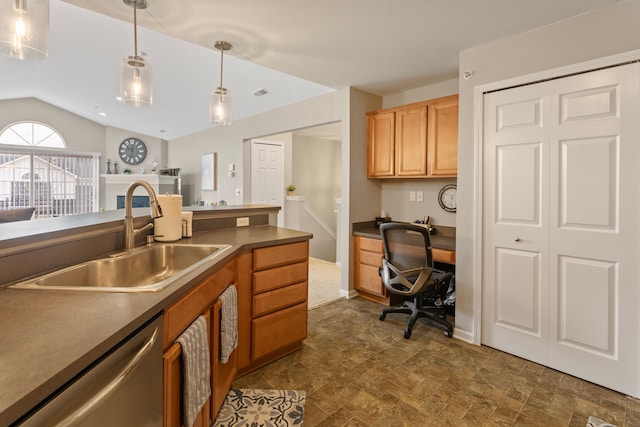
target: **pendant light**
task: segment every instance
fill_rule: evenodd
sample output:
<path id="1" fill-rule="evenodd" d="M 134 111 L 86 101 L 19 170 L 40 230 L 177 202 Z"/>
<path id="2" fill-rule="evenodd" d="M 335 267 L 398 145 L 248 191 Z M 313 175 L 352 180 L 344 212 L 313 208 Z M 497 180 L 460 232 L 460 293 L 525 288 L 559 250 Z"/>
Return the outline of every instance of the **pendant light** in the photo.
<path id="1" fill-rule="evenodd" d="M 139 107 L 150 106 L 152 102 L 153 83 L 152 78 L 152 69 L 150 64 L 145 62 L 143 56 L 138 55 L 137 36 L 137 10 L 147 8 L 147 0 L 122 0 L 127 5 L 133 7 L 134 27 L 134 55 L 123 58 L 120 64 L 120 101 L 128 105 Z"/>
<path id="2" fill-rule="evenodd" d="M 4 0 L 0 6 L 0 51 L 7 56 L 21 60 L 43 60 L 48 59 L 49 41 L 49 0 Z"/>
<path id="3" fill-rule="evenodd" d="M 216 49 L 220 50 L 221 54 L 220 69 L 220 84 L 215 91 L 211 92 L 210 107 L 210 122 L 226 125 L 231 124 L 231 115 L 232 103 L 231 94 L 229 90 L 223 87 L 223 61 L 224 51 L 229 50 L 233 47 L 231 44 L 225 41 L 218 41 L 213 45 Z"/>

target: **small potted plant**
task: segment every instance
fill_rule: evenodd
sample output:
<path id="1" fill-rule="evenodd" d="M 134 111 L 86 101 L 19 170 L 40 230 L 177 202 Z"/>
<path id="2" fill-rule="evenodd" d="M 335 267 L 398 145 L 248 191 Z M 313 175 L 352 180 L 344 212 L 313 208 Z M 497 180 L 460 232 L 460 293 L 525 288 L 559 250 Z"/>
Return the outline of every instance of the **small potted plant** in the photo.
<path id="1" fill-rule="evenodd" d="M 125 174 L 131 174 L 132 171 L 130 170 L 132 169 L 126 168 L 123 170 L 124 175 Z"/>
<path id="2" fill-rule="evenodd" d="M 289 196 L 291 196 L 293 195 L 296 188 L 295 185 L 291 184 L 286 188 L 286 189 Z"/>

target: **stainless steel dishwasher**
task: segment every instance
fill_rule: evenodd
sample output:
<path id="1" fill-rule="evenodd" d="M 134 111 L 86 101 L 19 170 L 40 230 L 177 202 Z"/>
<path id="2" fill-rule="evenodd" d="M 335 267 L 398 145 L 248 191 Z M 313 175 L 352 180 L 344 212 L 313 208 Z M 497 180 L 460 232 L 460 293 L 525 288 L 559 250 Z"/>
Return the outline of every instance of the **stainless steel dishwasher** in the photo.
<path id="1" fill-rule="evenodd" d="M 95 427 L 108 426 L 155 427 L 162 426 L 163 406 L 162 329 L 162 316 L 160 315 L 121 344 L 121 345 L 98 361 L 94 366 L 69 385 L 25 421 L 21 426 L 88 426 Z"/>

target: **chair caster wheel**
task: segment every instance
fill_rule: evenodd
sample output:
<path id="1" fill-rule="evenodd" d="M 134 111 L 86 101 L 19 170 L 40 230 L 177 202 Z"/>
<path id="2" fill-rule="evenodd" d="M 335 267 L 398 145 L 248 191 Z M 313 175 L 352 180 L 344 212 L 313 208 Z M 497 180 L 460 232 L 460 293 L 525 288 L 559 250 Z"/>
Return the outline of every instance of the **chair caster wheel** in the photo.
<path id="1" fill-rule="evenodd" d="M 403 337 L 406 339 L 409 339 L 411 335 L 411 331 L 407 329 L 405 329 L 403 333 Z"/>
<path id="2" fill-rule="evenodd" d="M 452 331 L 448 330 L 445 330 L 444 333 L 445 336 L 449 338 L 451 338 L 453 334 L 452 335 Z"/>
<path id="3" fill-rule="evenodd" d="M 386 317 L 387 316 L 383 313 L 381 313 L 378 318 L 379 318 L 380 321 L 384 321 Z"/>

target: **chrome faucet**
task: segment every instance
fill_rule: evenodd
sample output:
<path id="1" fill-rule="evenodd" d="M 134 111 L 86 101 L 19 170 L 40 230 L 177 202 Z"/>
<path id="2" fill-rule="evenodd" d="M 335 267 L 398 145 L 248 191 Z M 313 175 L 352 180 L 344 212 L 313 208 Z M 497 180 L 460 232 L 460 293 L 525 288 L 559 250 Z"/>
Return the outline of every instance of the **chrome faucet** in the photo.
<path id="1" fill-rule="evenodd" d="M 127 191 L 125 199 L 124 237 L 124 250 L 135 248 L 135 236 L 141 232 L 149 229 L 153 226 L 153 222 L 147 224 L 139 229 L 135 229 L 133 225 L 132 206 L 133 193 L 136 187 L 141 186 L 146 190 L 149 195 L 150 200 L 151 214 L 152 219 L 155 218 L 162 217 L 163 215 L 161 207 L 158 201 L 154 190 L 147 181 L 138 180 L 130 184 Z"/>

